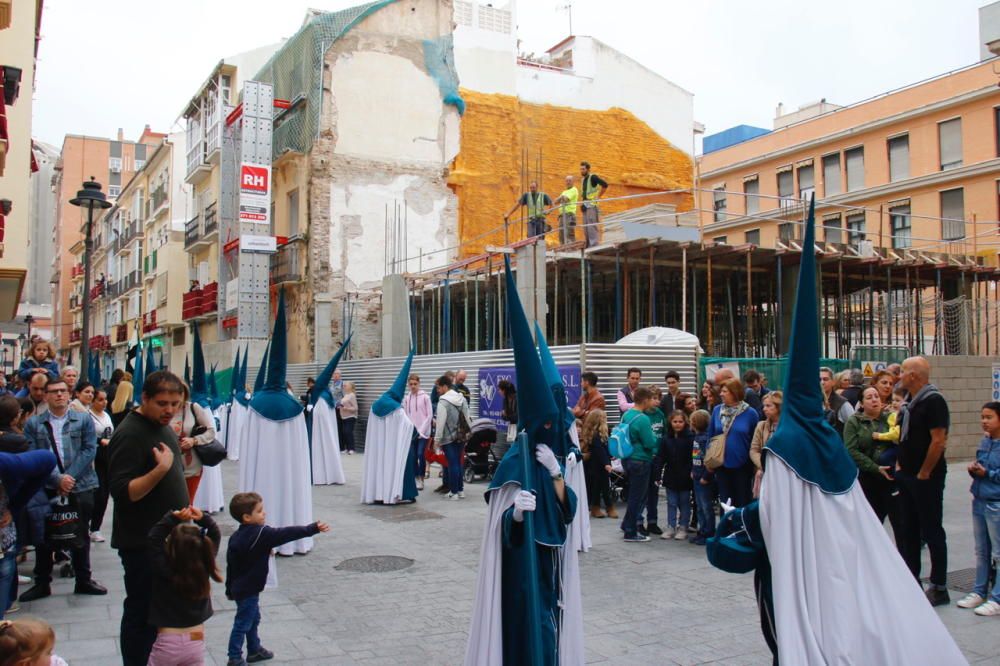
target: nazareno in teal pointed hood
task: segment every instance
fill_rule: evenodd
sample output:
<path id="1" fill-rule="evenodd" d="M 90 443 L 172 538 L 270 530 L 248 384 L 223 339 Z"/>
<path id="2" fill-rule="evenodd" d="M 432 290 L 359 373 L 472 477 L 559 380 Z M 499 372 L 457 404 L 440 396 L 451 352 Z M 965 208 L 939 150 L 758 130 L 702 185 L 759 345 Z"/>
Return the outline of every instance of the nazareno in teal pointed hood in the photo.
<path id="1" fill-rule="evenodd" d="M 799 478 L 818 487 L 825 493 L 840 494 L 848 491 L 854 483 L 858 471 L 841 438 L 824 417 L 823 408 L 824 400 L 818 379 L 820 353 L 815 250 L 815 202 L 813 198 L 805 230 L 784 386 L 784 396 L 778 428 L 764 448 L 785 462 Z"/>
<path id="2" fill-rule="evenodd" d="M 250 402 L 250 408 L 265 418 L 272 421 L 285 421 L 301 415 L 304 409 L 300 402 L 290 395 L 286 388 L 287 354 L 287 331 L 285 297 L 283 289 L 280 293 L 275 323 L 266 355 L 266 372 L 261 389 L 255 391 Z M 261 367 L 261 372 L 265 373 L 265 368 Z"/>
<path id="3" fill-rule="evenodd" d="M 532 438 L 537 437 L 537 430 L 547 423 L 555 423 L 560 417 L 561 410 L 553 397 L 551 386 L 556 380 L 547 376 L 535 344 L 528 321 L 522 306 L 511 270 L 509 257 L 505 256 L 507 306 L 509 330 L 516 367 L 519 428 L 525 429 Z M 558 370 L 554 372 L 558 379 Z M 557 383 L 562 384 L 560 378 Z"/>
<path id="4" fill-rule="evenodd" d="M 329 389 L 330 383 L 339 362 L 349 346 L 352 337 L 350 334 L 324 369 L 317 377 L 310 398 L 309 409 L 317 404 L 318 400 L 322 398 L 332 408 L 334 404 L 333 396 Z"/>
<path id="5" fill-rule="evenodd" d="M 193 327 L 193 335 L 192 352 L 193 358 L 191 374 L 191 384 L 189 385 L 191 401 L 197 403 L 203 407 L 210 408 L 210 399 L 208 389 L 208 382 L 204 355 L 199 332 L 199 328 L 196 323 Z"/>
<path id="6" fill-rule="evenodd" d="M 371 409 L 374 414 L 379 417 L 384 417 L 401 407 L 401 405 L 405 392 L 414 354 L 412 347 L 392 386 L 372 405 Z"/>
<path id="7" fill-rule="evenodd" d="M 145 376 L 147 376 L 158 370 L 158 367 L 155 361 L 152 345 L 150 341 L 147 345 L 147 351 L 145 364 L 144 368 Z"/>
<path id="8" fill-rule="evenodd" d="M 261 364 L 256 375 L 252 391 L 256 393 L 263 390 L 265 379 L 267 372 L 268 359 L 270 351 L 271 342 L 269 341 L 266 346 L 261 360 Z"/>
<path id="9" fill-rule="evenodd" d="M 210 406 L 213 410 L 217 409 L 224 404 L 219 394 L 216 374 L 217 364 L 213 364 L 208 375 L 208 394 Z"/>
<path id="10" fill-rule="evenodd" d="M 244 406 L 249 406 L 250 394 L 247 385 L 248 373 L 249 345 L 245 345 L 241 368 L 239 368 L 239 377 L 235 385 L 235 393 L 234 397 L 237 402 Z"/>
<path id="11" fill-rule="evenodd" d="M 231 373 L 230 388 L 230 393 L 227 402 L 231 403 L 235 397 L 236 394 L 239 387 L 239 382 L 241 366 L 241 353 L 239 348 L 237 345 L 236 353 Z"/>
<path id="12" fill-rule="evenodd" d="M 183 378 L 185 384 L 190 388 L 191 384 L 191 375 L 190 358 L 186 353 L 185 358 L 185 364 Z"/>
<path id="13" fill-rule="evenodd" d="M 141 341 L 137 344 L 137 348 L 134 362 L 133 383 L 132 381 L 134 387 L 141 387 L 144 383 L 146 373 L 144 367 L 144 356 Z"/>

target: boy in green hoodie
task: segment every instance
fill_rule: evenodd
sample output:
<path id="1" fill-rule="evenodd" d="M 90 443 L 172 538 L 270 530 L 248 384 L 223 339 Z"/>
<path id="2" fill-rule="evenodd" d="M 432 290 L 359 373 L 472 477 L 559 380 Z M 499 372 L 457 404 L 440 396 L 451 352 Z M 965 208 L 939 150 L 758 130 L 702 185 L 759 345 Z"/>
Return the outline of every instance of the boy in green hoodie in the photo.
<path id="1" fill-rule="evenodd" d="M 653 432 L 652 423 L 646 412 L 653 404 L 653 395 L 647 387 L 639 387 L 634 393 L 634 406 L 623 415 L 622 422 L 629 424 L 629 435 L 633 450 L 632 455 L 623 462 L 628 480 L 627 510 L 622 525 L 625 542 L 647 542 L 651 539 L 646 535 L 638 532 L 641 511 L 646 505 L 651 473 L 651 463 L 658 450 L 658 443 Z"/>
<path id="2" fill-rule="evenodd" d="M 645 511 L 645 526 L 643 528 L 641 518 L 636 528 L 640 534 L 647 534 L 662 535 L 662 530 L 658 525 L 658 510 L 659 490 L 664 462 L 661 453 L 663 449 L 663 439 L 666 434 L 666 416 L 659 407 L 661 397 L 658 390 L 653 387 L 649 387 L 652 395 L 652 400 L 647 409 L 642 411 L 649 419 L 655 442 L 655 450 L 652 455 L 650 472 Z"/>

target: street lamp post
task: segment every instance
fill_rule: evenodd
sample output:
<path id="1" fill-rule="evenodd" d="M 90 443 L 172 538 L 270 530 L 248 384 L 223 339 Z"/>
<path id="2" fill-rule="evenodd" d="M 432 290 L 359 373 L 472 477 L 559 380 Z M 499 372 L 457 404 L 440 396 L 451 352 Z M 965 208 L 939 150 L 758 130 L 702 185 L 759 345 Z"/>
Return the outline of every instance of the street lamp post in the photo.
<path id="1" fill-rule="evenodd" d="M 91 259 L 93 248 L 92 228 L 95 209 L 101 210 L 111 208 L 112 204 L 101 190 L 101 186 L 91 175 L 91 180 L 83 183 L 76 197 L 68 203 L 87 209 L 87 219 L 84 225 L 84 282 L 82 298 L 81 369 L 89 368 L 90 357 L 89 352 L 89 315 L 90 305 Z"/>
<path id="2" fill-rule="evenodd" d="M 30 342 L 32 336 L 31 333 L 31 327 L 34 321 L 34 317 L 30 313 L 24 316 L 24 322 L 27 327 L 27 337 Z"/>

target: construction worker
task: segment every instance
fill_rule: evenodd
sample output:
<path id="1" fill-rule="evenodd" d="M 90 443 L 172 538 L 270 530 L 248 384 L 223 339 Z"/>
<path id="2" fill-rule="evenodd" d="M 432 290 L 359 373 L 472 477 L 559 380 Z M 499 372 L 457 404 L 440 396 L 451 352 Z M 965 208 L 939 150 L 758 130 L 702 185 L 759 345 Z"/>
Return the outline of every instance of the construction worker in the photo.
<path id="1" fill-rule="evenodd" d="M 543 235 L 552 229 L 546 223 L 545 217 L 547 208 L 552 206 L 552 200 L 547 194 L 538 191 L 537 181 L 531 181 L 529 187 L 530 191 L 522 194 L 518 200 L 504 216 L 505 224 L 509 222 L 510 216 L 521 206 L 527 207 L 528 217 L 528 237 L 534 237 Z"/>
<path id="2" fill-rule="evenodd" d="M 591 173 L 591 166 L 589 162 L 583 160 L 580 164 L 582 205 L 584 230 L 586 242 L 585 247 L 591 247 L 597 245 L 599 241 L 599 213 L 596 201 L 603 196 L 608 187 L 608 183 L 595 174 Z"/>
<path id="3" fill-rule="evenodd" d="M 574 179 L 571 174 L 565 177 L 566 188 L 555 201 L 556 206 L 562 204 L 560 208 L 559 220 L 560 226 L 560 241 L 563 245 L 575 242 L 576 209 L 578 204 L 579 196 L 579 190 L 574 184 Z"/>

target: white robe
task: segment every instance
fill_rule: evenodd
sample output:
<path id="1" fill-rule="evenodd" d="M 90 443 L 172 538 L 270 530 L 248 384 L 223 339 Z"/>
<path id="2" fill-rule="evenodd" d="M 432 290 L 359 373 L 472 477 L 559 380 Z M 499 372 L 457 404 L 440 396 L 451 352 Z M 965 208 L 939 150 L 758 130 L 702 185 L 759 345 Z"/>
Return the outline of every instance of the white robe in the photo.
<path id="1" fill-rule="evenodd" d="M 312 482 L 317 485 L 338 484 L 347 483 L 342 464 L 340 452 L 339 436 L 337 425 L 336 413 L 324 399 L 319 399 L 312 410 Z"/>
<path id="2" fill-rule="evenodd" d="M 268 525 L 274 527 L 299 526 L 314 523 L 313 515 L 307 432 L 303 413 L 284 421 L 272 421 L 248 408 L 240 457 L 241 491 L 258 492 L 264 499 Z M 277 550 L 282 556 L 308 552 L 313 546 L 312 536 L 280 546 Z"/>
<path id="3" fill-rule="evenodd" d="M 828 664 L 864 666 L 878 664 L 924 664 L 942 666 L 968 663 L 930 604 L 871 509 L 857 481 L 845 494 L 831 495 L 800 479 L 778 456 L 769 456 L 760 497 L 761 525 L 772 569 L 775 622 L 780 663 L 794 665 Z"/>
<path id="4" fill-rule="evenodd" d="M 370 411 L 366 429 L 363 473 L 361 487 L 361 503 L 370 504 L 380 501 L 386 504 L 394 504 L 402 499 L 403 483 L 412 434 L 414 426 L 401 407 L 384 417 L 379 417 Z"/>
<path id="5" fill-rule="evenodd" d="M 464 663 L 468 666 L 503 666 L 501 581 L 502 577 L 502 515 L 512 504 L 521 487 L 515 483 L 509 483 L 492 492 L 480 552 L 480 561 L 476 584 L 475 599 Z M 578 555 L 576 548 L 560 547 L 560 566 L 562 619 L 559 636 L 559 662 L 561 666 L 579 666 L 585 663 L 582 608 L 582 597 L 579 578 Z"/>
<path id="6" fill-rule="evenodd" d="M 576 515 L 568 530 L 568 541 L 577 551 L 586 552 L 592 547 L 589 506 L 584 466 L 582 460 L 566 464 L 566 482 L 576 495 L 577 499 Z M 576 427 L 572 426 L 570 430 L 570 437 L 575 447 L 579 448 L 579 439 Z"/>
<path id="7" fill-rule="evenodd" d="M 236 461 L 240 459 L 240 453 L 241 445 L 247 413 L 247 407 L 234 400 L 228 413 L 222 440 L 227 447 L 227 457 L 231 460 Z"/>
<path id="8" fill-rule="evenodd" d="M 202 477 L 195 495 L 193 505 L 203 511 L 214 513 L 221 511 L 225 507 L 226 501 L 223 485 L 222 472 L 222 467 L 221 463 L 215 466 L 203 466 Z"/>

